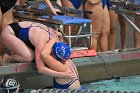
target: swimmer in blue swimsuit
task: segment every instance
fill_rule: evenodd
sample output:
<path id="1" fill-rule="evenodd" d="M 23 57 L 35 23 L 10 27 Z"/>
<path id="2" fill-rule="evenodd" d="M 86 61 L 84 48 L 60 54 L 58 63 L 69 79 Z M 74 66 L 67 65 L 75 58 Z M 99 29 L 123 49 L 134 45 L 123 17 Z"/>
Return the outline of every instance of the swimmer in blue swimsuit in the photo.
<path id="1" fill-rule="evenodd" d="M 6 62 L 32 62 L 33 59 L 35 59 L 35 61 L 38 72 L 43 74 L 52 76 L 53 77 L 58 77 L 55 79 L 58 80 L 57 78 L 71 78 L 75 77 L 75 74 L 70 70 L 69 69 L 61 72 L 61 71 L 58 70 L 65 68 L 65 65 L 64 65 L 56 60 L 50 63 L 44 61 L 49 59 L 45 59 L 40 55 L 42 55 L 42 51 L 50 48 L 51 47 L 51 43 L 54 42 L 59 41 L 58 37 L 62 37 L 62 35 L 58 32 L 53 29 L 42 24 L 28 21 L 21 21 L 23 22 L 13 23 L 9 25 L 4 28 L 1 34 L 1 39 L 6 48 L 10 50 L 11 52 L 11 54 L 4 54 L 3 59 L 3 63 Z M 45 54 L 48 54 L 46 53 L 50 51 L 45 51 Z M 60 69 L 58 69 L 59 65 L 61 65 Z M 45 49 L 45 47 L 48 43 L 48 45 Z M 68 56 L 70 55 L 66 55 L 66 59 Z M 61 50 L 60 52 L 58 51 L 61 55 Z M 70 72 L 72 73 L 69 73 Z"/>
<path id="2" fill-rule="evenodd" d="M 32 24 L 28 27 L 24 28 L 20 27 L 18 23 L 12 23 L 8 25 L 11 26 L 11 27 L 15 33 L 15 36 L 21 40 L 29 47 L 33 50 L 35 50 L 35 48 L 29 39 L 29 31 L 31 27 L 35 27 L 31 25 L 36 24 L 34 23 Z M 49 40 L 50 38 L 50 34 L 48 30 L 44 30 L 47 31 L 49 35 Z M 37 27 L 41 27 L 39 26 L 34 26 Z"/>
<path id="3" fill-rule="evenodd" d="M 51 63 L 55 64 L 56 67 L 51 67 L 53 66 L 49 64 L 47 65 L 53 69 L 53 70 L 62 72 L 67 70 L 69 72 L 74 74 L 74 78 L 65 78 L 55 77 L 53 81 L 53 84 L 54 88 L 61 89 L 80 89 L 80 85 L 79 78 L 76 66 L 75 65 L 69 57 L 70 57 L 71 53 L 71 48 L 67 45 L 62 42 L 59 42 L 55 43 L 55 41 L 53 41 L 49 43 L 45 45 L 45 46 L 41 54 L 43 55 L 41 55 L 45 62 L 46 63 Z M 62 64 L 57 64 L 60 63 Z"/>

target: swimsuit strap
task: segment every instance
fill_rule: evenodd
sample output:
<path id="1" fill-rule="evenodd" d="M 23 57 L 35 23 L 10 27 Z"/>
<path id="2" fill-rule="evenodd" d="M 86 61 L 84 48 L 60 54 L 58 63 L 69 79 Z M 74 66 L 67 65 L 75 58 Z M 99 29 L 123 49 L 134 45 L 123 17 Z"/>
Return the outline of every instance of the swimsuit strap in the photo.
<path id="1" fill-rule="evenodd" d="M 73 72 L 72 68 L 74 68 L 74 71 L 78 79 L 79 77 L 79 76 L 75 67 L 73 63 L 71 64 L 73 65 L 69 66 L 72 72 Z M 72 66 L 72 67 L 71 68 L 71 66 Z"/>
<path id="2" fill-rule="evenodd" d="M 69 81 L 68 85 L 70 86 L 76 81 L 80 79 L 78 78 L 73 79 L 70 83 Z"/>
<path id="3" fill-rule="evenodd" d="M 37 23 L 33 22 L 29 27 L 29 28 L 34 27 L 38 27 L 42 29 L 43 29 L 49 33 L 49 41 L 50 39 L 50 35 L 49 26 L 47 31 L 45 28 L 44 28 L 40 26 L 32 26 L 32 25 Z"/>

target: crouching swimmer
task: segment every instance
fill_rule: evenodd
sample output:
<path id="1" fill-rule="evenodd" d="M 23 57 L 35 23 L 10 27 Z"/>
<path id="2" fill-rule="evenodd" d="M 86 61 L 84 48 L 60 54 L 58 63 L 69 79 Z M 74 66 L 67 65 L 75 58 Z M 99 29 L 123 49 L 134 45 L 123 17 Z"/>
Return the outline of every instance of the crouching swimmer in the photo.
<path id="1" fill-rule="evenodd" d="M 13 23 L 5 27 L 1 34 L 1 39 L 3 43 L 11 52 L 11 54 L 4 54 L 3 58 L 3 62 L 32 62 L 34 59 L 35 58 L 36 65 L 38 72 L 43 74 L 58 78 L 57 80 L 60 79 L 64 80 L 64 79 L 68 80 L 77 77 L 73 71 L 74 70 L 74 66 L 71 71 L 71 69 L 68 64 L 72 64 L 72 62 L 70 59 L 65 62 L 67 63 L 63 64 L 56 60 L 52 58 L 51 57 L 51 61 L 49 58 L 45 59 L 45 58 L 43 51 L 47 50 L 46 53 L 47 54 L 49 55 L 50 52 L 48 51 L 51 51 L 51 47 L 55 42 L 56 38 L 59 37 L 61 38 L 61 34 L 53 29 L 42 24 L 28 21 L 23 21 L 21 22 Z M 49 56 L 45 56 L 47 57 Z M 47 60 L 49 61 L 46 61 Z M 67 62 L 68 61 L 70 62 Z"/>
<path id="2" fill-rule="evenodd" d="M 57 40 L 53 39 L 51 39 L 50 42 L 48 42 L 45 46 L 42 51 L 41 56 L 45 63 L 52 69 L 56 71 L 64 72 L 64 71 L 68 70 L 69 72 L 74 74 L 75 78 L 63 78 L 55 77 L 53 81 L 53 84 L 55 88 L 62 89 L 80 89 L 80 85 L 79 78 L 76 66 L 74 64 L 70 58 L 71 53 L 71 49 L 70 46 L 69 46 L 62 42 L 57 42 Z M 51 65 L 54 64 L 54 66 Z"/>
<path id="3" fill-rule="evenodd" d="M 0 87 L 3 92 L 4 93 L 20 93 L 18 92 L 19 90 L 20 85 L 18 81 L 15 77 L 11 75 L 9 75 L 5 76 L 1 81 L 1 83 Z"/>

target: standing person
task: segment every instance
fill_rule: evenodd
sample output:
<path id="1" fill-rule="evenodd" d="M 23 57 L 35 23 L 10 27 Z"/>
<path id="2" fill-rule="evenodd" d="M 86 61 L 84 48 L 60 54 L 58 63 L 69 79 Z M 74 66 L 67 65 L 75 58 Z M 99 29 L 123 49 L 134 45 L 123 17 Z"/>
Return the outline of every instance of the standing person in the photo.
<path id="1" fill-rule="evenodd" d="M 135 30 L 133 34 L 134 36 L 134 47 L 136 48 L 140 48 L 140 32 L 136 31 Z M 138 27 L 140 30 L 140 17 L 135 17 L 135 23 Z M 135 0 L 134 3 L 134 4 L 139 5 L 140 5 L 140 0 Z M 135 10 L 138 12 L 140 12 L 140 11 Z"/>
<path id="2" fill-rule="evenodd" d="M 67 64 L 63 66 L 63 64 L 58 61 L 53 59 L 50 62 L 47 58 L 48 62 L 41 54 L 47 42 L 48 47 L 45 48 L 50 49 L 51 49 L 51 43 L 56 41 L 56 39 L 59 35 L 61 38 L 61 34 L 58 32 L 42 24 L 28 21 L 23 21 L 21 22 L 13 23 L 5 27 L 1 34 L 1 39 L 6 47 L 7 48 L 14 53 L 10 55 L 6 54 L 3 57 L 3 62 L 32 62 L 35 57 L 35 60 L 38 72 L 44 74 L 56 77 L 60 80 L 65 81 L 65 79 L 68 81 L 73 79 L 78 78 L 75 73 L 77 72 L 73 72 L 75 68 L 76 67 L 69 67 L 68 64 L 71 64 L 66 62 Z M 67 61 L 72 63 L 70 59 L 69 60 L 70 54 L 71 53 L 65 53 L 66 51 L 70 51 L 70 49 L 68 50 L 56 51 L 58 52 L 60 56 L 64 53 L 65 57 L 63 61 Z M 65 49 L 68 47 L 64 46 L 63 45 L 63 49 Z M 46 54 L 50 53 L 49 50 L 47 52 L 46 50 Z M 60 71 L 60 68 L 64 69 Z M 77 83 L 80 80 L 76 80 Z M 59 49 L 58 47 L 57 49 Z M 43 53 L 45 54 L 45 52 Z M 7 43 L 8 42 L 10 43 Z M 56 70 L 53 70 L 54 69 Z"/>
<path id="3" fill-rule="evenodd" d="M 109 13 L 107 5 L 107 0 L 102 0 L 103 10 L 103 24 L 101 33 L 99 43 L 99 47 L 101 52 L 109 51 L 108 50 L 108 45 L 109 39 L 108 39 L 110 32 L 110 20 Z"/>
<path id="4" fill-rule="evenodd" d="M 107 6 L 109 11 L 110 21 L 110 28 L 109 41 L 108 49 L 110 50 L 114 50 L 116 47 L 116 28 L 117 24 L 116 26 L 117 20 L 117 15 L 113 9 L 112 11 L 112 6 L 110 2 L 110 0 L 107 0 Z"/>
<path id="5" fill-rule="evenodd" d="M 0 35 L 2 30 L 2 29 L 9 24 L 13 22 L 13 14 L 12 16 L 13 6 L 19 1 L 17 0 L 1 0 L 0 3 Z M 0 39 L 0 64 L 2 61 L 2 57 L 1 54 L 2 56 L 2 51 L 4 47 Z"/>
<path id="6" fill-rule="evenodd" d="M 128 30 L 127 23 L 123 16 L 120 14 L 118 14 L 118 17 L 120 26 L 120 30 L 121 42 L 121 49 L 125 49 L 126 47 L 126 46 L 127 42 L 126 44 L 127 38 L 127 34 Z"/>
<path id="7" fill-rule="evenodd" d="M 93 15 L 87 14 L 88 18 L 92 19 L 93 20 L 92 23 L 92 29 L 93 33 L 92 40 L 92 44 L 91 49 L 93 49 L 97 51 L 97 49 L 99 45 L 99 38 L 102 30 L 103 20 L 103 13 L 102 2 L 101 1 L 93 0 L 86 0 L 85 3 L 84 7 L 87 11 L 88 10 L 95 12 L 92 14 Z"/>
<path id="8" fill-rule="evenodd" d="M 62 2 L 62 6 L 65 7 L 76 9 L 80 9 L 83 10 L 83 0 L 61 0 Z M 79 26 L 77 25 L 71 25 L 71 29 L 72 33 L 77 33 L 78 29 Z M 83 13 L 78 14 L 80 15 L 72 14 L 65 14 L 71 16 L 83 17 Z M 67 30 L 68 32 L 68 28 L 66 25 L 64 28 L 64 33 L 68 34 L 66 33 L 68 33 Z"/>
<path id="9" fill-rule="evenodd" d="M 133 33 L 134 37 L 133 35 L 134 39 L 134 47 L 136 48 L 140 48 L 140 32 L 136 31 L 134 31 Z M 138 27 L 140 30 L 140 18 L 139 17 L 135 17 L 135 23 Z"/>
<path id="10" fill-rule="evenodd" d="M 121 35 L 120 33 L 121 37 L 121 48 L 124 49 L 126 48 L 126 42 L 128 29 L 126 20 L 124 18 L 121 14 L 118 14 L 119 21 L 121 29 Z M 140 36 L 139 32 L 135 31 L 133 32 L 134 42 L 134 47 L 136 48 L 140 48 L 140 42 L 139 44 Z M 135 17 L 135 23 L 139 28 L 140 26 L 140 18 L 139 17 Z M 140 0 L 132 0 L 133 2 L 133 4 L 140 5 Z"/>
<path id="11" fill-rule="evenodd" d="M 87 15 L 88 17 L 89 18 L 93 20 L 92 22 L 93 28 L 92 26 L 93 30 L 92 28 L 93 33 L 92 40 L 92 45 L 91 49 L 93 49 L 97 51 L 99 51 L 99 50 L 103 52 L 106 51 L 107 51 L 108 47 L 108 36 L 110 31 L 109 27 L 110 29 L 110 22 L 108 10 L 105 2 L 104 1 L 96 0 L 86 0 L 85 5 L 85 10 L 88 10 L 93 11 L 93 14 L 89 14 Z"/>

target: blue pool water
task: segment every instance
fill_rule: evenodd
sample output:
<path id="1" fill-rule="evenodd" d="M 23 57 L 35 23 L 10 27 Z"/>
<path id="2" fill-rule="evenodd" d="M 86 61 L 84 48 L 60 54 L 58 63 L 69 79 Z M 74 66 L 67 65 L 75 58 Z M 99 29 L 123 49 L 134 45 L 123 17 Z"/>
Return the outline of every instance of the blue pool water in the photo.
<path id="1" fill-rule="evenodd" d="M 105 91 L 103 90 L 110 91 L 125 91 L 132 92 L 130 91 L 136 92 L 140 92 L 140 75 L 136 76 L 132 76 L 126 77 L 122 77 L 119 79 L 104 80 L 103 80 L 96 82 L 87 83 L 82 85 L 84 87 L 88 87 L 88 89 L 97 90 Z"/>

